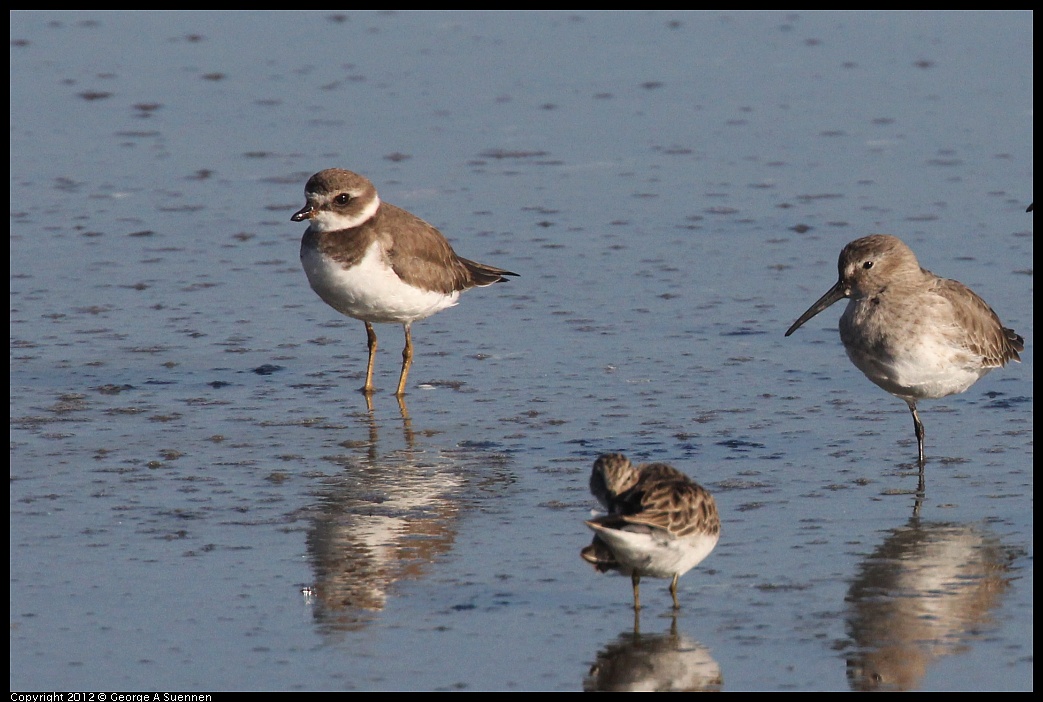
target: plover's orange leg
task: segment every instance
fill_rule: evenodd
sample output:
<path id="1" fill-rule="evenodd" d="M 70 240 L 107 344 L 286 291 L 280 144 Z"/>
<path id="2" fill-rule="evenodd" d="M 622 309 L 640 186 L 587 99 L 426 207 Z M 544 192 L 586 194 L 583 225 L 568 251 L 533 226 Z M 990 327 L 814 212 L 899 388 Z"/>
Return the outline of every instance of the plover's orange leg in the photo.
<path id="1" fill-rule="evenodd" d="M 368 360 L 365 383 L 360 391 L 368 395 L 374 393 L 374 388 L 372 380 L 375 356 L 377 348 L 377 339 L 374 328 L 370 322 L 365 322 L 367 334 L 368 356 Z"/>
<path id="2" fill-rule="evenodd" d="M 402 353 L 403 362 L 397 390 L 395 394 L 400 397 L 405 394 L 405 388 L 413 356 L 413 347 L 411 339 L 411 323 L 408 322 L 403 325 L 405 332 L 405 346 Z"/>

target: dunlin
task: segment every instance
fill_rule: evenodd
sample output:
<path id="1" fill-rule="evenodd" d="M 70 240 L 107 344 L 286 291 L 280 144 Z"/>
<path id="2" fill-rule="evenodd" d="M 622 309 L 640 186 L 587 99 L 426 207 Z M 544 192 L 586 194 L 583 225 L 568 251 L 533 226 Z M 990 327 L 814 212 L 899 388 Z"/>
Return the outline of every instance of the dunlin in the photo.
<path id="1" fill-rule="evenodd" d="M 613 570 L 632 577 L 634 610 L 640 609 L 639 585 L 641 576 L 672 579 L 670 587 L 674 608 L 678 610 L 677 585 L 679 577 L 705 559 L 717 544 L 720 533 L 720 523 L 714 499 L 710 493 L 683 473 L 666 464 L 656 463 L 635 466 L 622 454 L 604 454 L 595 461 L 590 480 L 590 490 L 609 513 L 585 522 L 595 533 L 592 543 L 581 551 L 581 557 L 601 572 Z"/>
<path id="2" fill-rule="evenodd" d="M 368 360 L 365 383 L 361 390 L 369 396 L 374 390 L 372 379 L 377 340 L 373 323 L 398 323 L 404 326 L 405 342 L 401 371 L 396 396 L 404 395 L 413 353 L 410 324 L 456 304 L 462 291 L 499 282 L 518 274 L 458 257 L 439 230 L 407 211 L 381 201 L 373 184 L 366 177 L 343 169 L 327 169 L 313 175 L 305 186 L 306 205 L 292 216 L 292 221 L 310 220 L 301 244 L 301 260 L 311 286 L 321 299 L 340 313 L 365 322 L 368 342 Z"/>
<path id="3" fill-rule="evenodd" d="M 916 402 L 964 392 L 989 371 L 1020 359 L 1018 353 L 1024 349 L 1024 339 L 1001 323 L 995 312 L 976 294 L 958 281 L 938 277 L 920 266 L 911 249 L 895 236 L 873 235 L 850 242 L 839 255 L 839 281 L 792 324 L 784 335 L 788 336 L 814 316 L 842 298 L 850 299 L 839 323 L 840 337 L 850 359 L 872 382 L 906 402 L 912 414 L 918 446 L 919 466 L 924 466 L 924 429 L 917 412 Z"/>

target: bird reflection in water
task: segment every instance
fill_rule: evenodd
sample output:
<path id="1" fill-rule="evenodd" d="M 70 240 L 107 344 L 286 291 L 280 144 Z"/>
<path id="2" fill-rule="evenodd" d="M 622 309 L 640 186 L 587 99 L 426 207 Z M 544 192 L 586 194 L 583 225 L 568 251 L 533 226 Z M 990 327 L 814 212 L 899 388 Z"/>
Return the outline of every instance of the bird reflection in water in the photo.
<path id="1" fill-rule="evenodd" d="M 944 656 L 965 652 L 994 625 L 993 615 L 1011 579 L 1011 562 L 1018 554 L 1000 544 L 997 538 L 978 526 L 923 522 L 914 516 L 906 526 L 896 529 L 866 561 L 849 589 L 847 624 L 853 647 L 847 654 L 849 684 L 853 690 L 918 690 L 930 666 Z"/>
<path id="2" fill-rule="evenodd" d="M 403 444 L 391 450 L 378 450 L 379 435 L 391 422 L 382 425 L 371 410 L 364 419 L 369 423 L 369 441 L 341 441 L 339 454 L 324 457 L 339 468 L 322 481 L 323 486 L 313 507 L 306 542 L 315 580 L 306 588 L 307 601 L 312 605 L 313 616 L 326 632 L 364 628 L 385 607 L 397 581 L 425 578 L 432 562 L 452 549 L 456 534 L 461 495 L 472 474 L 489 472 L 489 465 L 501 458 L 472 450 L 431 446 L 417 448 L 409 414 L 400 398 Z"/>
<path id="3" fill-rule="evenodd" d="M 640 611 L 634 610 L 634 630 L 623 632 L 600 651 L 583 682 L 583 691 L 721 691 L 723 684 L 721 669 L 707 647 L 678 632 L 676 615 L 672 617 L 669 632 L 660 634 L 641 634 L 640 629 Z"/>

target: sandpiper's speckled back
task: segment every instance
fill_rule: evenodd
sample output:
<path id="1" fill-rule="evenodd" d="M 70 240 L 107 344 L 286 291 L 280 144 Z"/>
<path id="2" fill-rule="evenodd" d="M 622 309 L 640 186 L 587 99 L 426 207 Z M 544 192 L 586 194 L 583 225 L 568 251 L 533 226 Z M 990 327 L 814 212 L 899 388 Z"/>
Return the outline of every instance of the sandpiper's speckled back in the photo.
<path id="1" fill-rule="evenodd" d="M 591 492 L 611 515 L 617 515 L 630 524 L 640 524 L 664 530 L 676 537 L 689 535 L 697 532 L 709 535 L 720 535 L 720 522 L 714 499 L 710 493 L 682 472 L 664 463 L 653 463 L 634 466 L 623 454 L 604 454 L 595 461 L 590 480 Z"/>

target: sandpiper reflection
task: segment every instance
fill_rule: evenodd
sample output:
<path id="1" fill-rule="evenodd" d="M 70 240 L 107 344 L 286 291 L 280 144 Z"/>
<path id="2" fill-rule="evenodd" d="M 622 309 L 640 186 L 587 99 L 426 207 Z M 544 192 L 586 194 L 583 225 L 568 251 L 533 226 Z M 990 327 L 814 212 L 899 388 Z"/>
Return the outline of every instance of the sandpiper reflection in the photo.
<path id="1" fill-rule="evenodd" d="M 720 691 L 723 685 L 723 678 L 720 667 L 707 647 L 678 632 L 677 615 L 671 617 L 670 631 L 660 634 L 642 634 L 640 630 L 640 612 L 635 610 L 633 631 L 624 632 L 598 652 L 595 660 L 583 682 L 583 691 Z"/>

